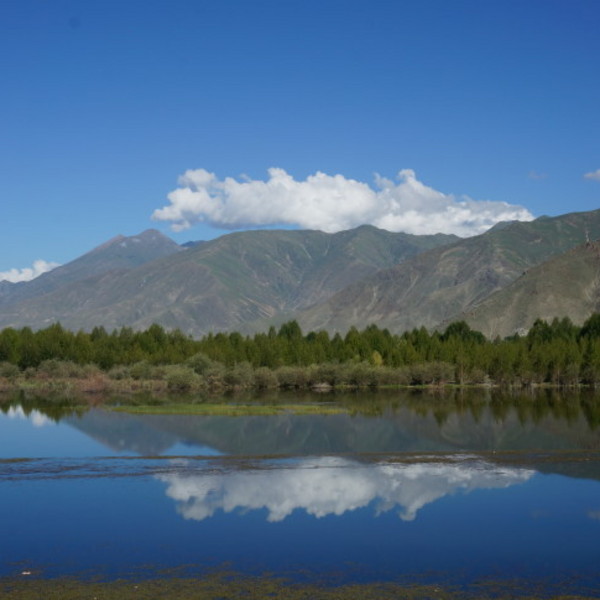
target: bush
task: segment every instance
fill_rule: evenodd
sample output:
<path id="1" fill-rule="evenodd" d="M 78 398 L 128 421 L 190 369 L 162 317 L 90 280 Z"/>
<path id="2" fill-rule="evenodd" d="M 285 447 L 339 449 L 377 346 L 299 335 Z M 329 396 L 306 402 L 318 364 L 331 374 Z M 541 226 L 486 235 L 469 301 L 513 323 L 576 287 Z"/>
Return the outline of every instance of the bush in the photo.
<path id="1" fill-rule="evenodd" d="M 146 360 L 140 361 L 133 364 L 129 367 L 129 373 L 132 378 L 136 380 L 144 379 L 146 380 L 152 378 L 152 373 L 153 367 Z"/>
<path id="2" fill-rule="evenodd" d="M 309 380 L 308 382 L 311 387 L 326 384 L 324 385 L 334 386 L 340 382 L 343 368 L 339 364 L 326 363 L 311 366 L 309 373 Z"/>
<path id="3" fill-rule="evenodd" d="M 63 361 L 55 359 L 49 359 L 41 362 L 37 368 L 37 374 L 49 378 L 79 378 L 83 376 L 83 368 L 71 361 Z"/>
<path id="4" fill-rule="evenodd" d="M 433 362 L 415 364 L 410 366 L 410 371 L 412 383 L 416 385 L 427 385 L 436 384 L 440 385 L 453 380 L 454 376 L 454 368 L 451 364 L 439 361 Z"/>
<path id="5" fill-rule="evenodd" d="M 167 386 L 170 391 L 175 392 L 191 392 L 200 389 L 203 384 L 203 379 L 189 367 L 181 366 L 173 366 L 167 370 L 166 376 Z"/>
<path id="6" fill-rule="evenodd" d="M 305 367 L 293 366 L 281 366 L 274 372 L 280 387 L 286 389 L 296 389 L 308 387 L 309 375 L 307 370 Z"/>
<path id="7" fill-rule="evenodd" d="M 124 365 L 118 365 L 111 368 L 108 372 L 108 377 L 113 380 L 124 380 L 130 378 L 130 373 L 128 368 Z"/>
<path id="8" fill-rule="evenodd" d="M 367 387 L 376 385 L 376 374 L 377 368 L 370 364 L 365 362 L 360 362 L 348 366 L 346 370 L 345 378 L 348 384 L 359 387 Z"/>
<path id="9" fill-rule="evenodd" d="M 375 371 L 375 375 L 378 385 L 400 385 L 405 386 L 410 385 L 412 378 L 409 367 L 405 366 L 393 368 L 389 367 L 380 367 Z"/>
<path id="10" fill-rule="evenodd" d="M 226 385 L 230 387 L 243 389 L 251 387 L 254 383 L 254 372 L 250 363 L 244 361 L 236 364 L 225 372 L 224 381 Z"/>
<path id="11" fill-rule="evenodd" d="M 485 384 L 488 380 L 487 374 L 481 369 L 477 368 L 473 368 L 467 375 L 467 382 L 474 384 Z"/>
<path id="12" fill-rule="evenodd" d="M 211 391 L 219 391 L 223 389 L 225 385 L 224 379 L 226 370 L 223 364 L 215 361 L 204 373 L 203 377 L 206 384 Z"/>
<path id="13" fill-rule="evenodd" d="M 279 387 L 279 382 L 277 377 L 273 371 L 267 367 L 259 367 L 254 373 L 254 382 L 255 386 L 259 389 L 273 389 Z"/>
<path id="14" fill-rule="evenodd" d="M 206 354 L 200 352 L 195 354 L 185 361 L 185 365 L 189 367 L 193 370 L 199 375 L 203 375 L 210 369 L 214 366 L 216 362 L 209 358 Z"/>
<path id="15" fill-rule="evenodd" d="M 16 378 L 20 374 L 20 370 L 17 365 L 7 362 L 0 362 L 0 377 L 3 377 L 7 379 L 12 379 Z"/>
<path id="16" fill-rule="evenodd" d="M 104 373 L 98 365 L 91 363 L 84 365 L 80 365 L 79 368 L 80 377 L 89 378 L 104 375 Z"/>

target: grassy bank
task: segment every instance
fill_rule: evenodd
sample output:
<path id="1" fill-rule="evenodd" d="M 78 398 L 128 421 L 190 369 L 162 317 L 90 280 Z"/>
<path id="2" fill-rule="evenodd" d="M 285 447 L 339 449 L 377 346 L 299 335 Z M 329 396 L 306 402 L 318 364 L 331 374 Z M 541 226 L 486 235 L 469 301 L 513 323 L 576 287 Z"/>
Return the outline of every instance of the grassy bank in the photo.
<path id="1" fill-rule="evenodd" d="M 286 403 L 282 404 L 234 403 L 227 402 L 217 403 L 168 403 L 162 404 L 128 405 L 111 406 L 111 410 L 133 414 L 177 414 L 218 416 L 277 415 L 287 413 L 298 415 L 311 415 L 315 414 L 324 415 L 342 414 L 349 411 L 345 407 L 328 404 L 300 403 L 292 404 Z"/>
<path id="2" fill-rule="evenodd" d="M 385 583 L 356 584 L 337 586 L 326 586 L 292 583 L 273 577 L 256 577 L 218 574 L 197 578 L 177 578 L 169 577 L 136 581 L 125 579 L 114 581 L 85 581 L 69 578 L 46 579 L 30 578 L 0 578 L 0 595 L 6 600 L 80 600 L 86 598 L 98 600 L 129 600 L 133 598 L 140 600 L 213 600 L 217 599 L 272 600 L 486 600 L 505 600 L 518 598 L 522 600 L 590 600 L 598 595 L 583 595 L 563 593 L 559 590 L 544 592 L 539 592 L 539 587 L 527 583 L 483 581 L 470 588 L 455 588 L 451 586 Z"/>

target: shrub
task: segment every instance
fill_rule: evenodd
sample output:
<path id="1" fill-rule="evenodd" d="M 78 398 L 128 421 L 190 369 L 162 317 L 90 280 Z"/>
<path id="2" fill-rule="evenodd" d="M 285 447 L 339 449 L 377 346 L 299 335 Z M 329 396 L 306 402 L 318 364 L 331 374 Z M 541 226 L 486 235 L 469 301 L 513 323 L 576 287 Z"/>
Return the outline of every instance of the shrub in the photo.
<path id="1" fill-rule="evenodd" d="M 275 375 L 281 388 L 290 389 L 298 389 L 307 387 L 309 379 L 308 368 L 296 366 L 282 366 L 275 371 Z"/>
<path id="2" fill-rule="evenodd" d="M 124 365 L 118 365 L 111 368 L 108 372 L 108 377 L 113 380 L 124 380 L 130 378 L 130 373 L 128 368 Z"/>
<path id="3" fill-rule="evenodd" d="M 129 367 L 129 372 L 131 377 L 136 380 L 145 379 L 151 379 L 153 367 L 146 360 L 140 361 L 133 364 Z"/>
<path id="4" fill-rule="evenodd" d="M 218 362 L 214 362 L 204 373 L 203 377 L 206 384 L 211 391 L 218 391 L 222 390 L 225 384 L 224 379 L 226 370 L 223 364 Z"/>
<path id="5" fill-rule="evenodd" d="M 193 370 L 199 375 L 204 375 L 207 371 L 213 367 L 216 361 L 214 361 L 205 354 L 201 352 L 195 354 L 185 361 L 185 365 L 189 367 Z"/>
<path id="6" fill-rule="evenodd" d="M 189 367 L 181 366 L 173 366 L 167 370 L 166 377 L 168 390 L 175 392 L 189 392 L 197 390 L 201 388 L 203 383 L 203 379 Z"/>
<path id="7" fill-rule="evenodd" d="M 37 366 L 37 375 L 47 378 L 81 378 L 86 376 L 86 368 L 71 361 L 64 361 L 56 359 L 48 359 L 43 361 Z"/>
<path id="8" fill-rule="evenodd" d="M 348 384 L 359 387 L 363 387 L 374 386 L 376 383 L 376 367 L 366 362 L 360 362 L 348 366 L 344 377 Z"/>
<path id="9" fill-rule="evenodd" d="M 276 388 L 280 385 L 277 377 L 273 371 L 267 367 L 259 367 L 254 373 L 254 382 L 255 386 L 259 389 L 271 389 Z"/>
<path id="10" fill-rule="evenodd" d="M 467 377 L 468 382 L 475 384 L 482 384 L 487 382 L 488 378 L 486 373 L 481 369 L 477 368 L 473 368 L 469 373 Z"/>
<path id="11" fill-rule="evenodd" d="M 409 367 L 405 366 L 393 368 L 387 367 L 379 367 L 375 373 L 376 380 L 379 385 L 404 385 L 402 386 L 410 385 L 412 378 Z"/>
<path id="12" fill-rule="evenodd" d="M 309 372 L 309 380 L 308 382 L 310 386 L 317 386 L 325 384 L 330 386 L 334 386 L 340 381 L 342 368 L 340 365 L 329 363 L 324 363 L 317 365 L 311 365 Z"/>
<path id="13" fill-rule="evenodd" d="M 420 385 L 443 384 L 453 380 L 454 376 L 454 368 L 451 364 L 439 361 L 434 362 L 422 363 L 415 364 L 410 366 L 410 373 L 413 384 Z"/>
<path id="14" fill-rule="evenodd" d="M 250 387 L 254 384 L 254 372 L 249 362 L 244 361 L 236 364 L 225 372 L 224 381 L 227 386 L 235 388 L 242 388 L 242 389 Z"/>
<path id="15" fill-rule="evenodd" d="M 7 379 L 14 379 L 20 374 L 20 370 L 18 366 L 8 362 L 0 362 L 0 377 L 3 377 Z"/>

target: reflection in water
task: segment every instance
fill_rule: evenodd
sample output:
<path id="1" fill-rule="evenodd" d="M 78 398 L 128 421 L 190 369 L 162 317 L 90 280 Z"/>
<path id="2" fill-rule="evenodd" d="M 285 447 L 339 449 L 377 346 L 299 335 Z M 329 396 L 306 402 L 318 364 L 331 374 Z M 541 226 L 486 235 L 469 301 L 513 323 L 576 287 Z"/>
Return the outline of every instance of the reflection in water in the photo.
<path id="1" fill-rule="evenodd" d="M 55 424 L 53 420 L 40 411 L 35 409 L 27 412 L 25 412 L 22 406 L 18 405 L 9 407 L 6 414 L 9 419 L 19 419 L 28 420 L 36 427 L 43 427 L 43 426 Z"/>
<path id="2" fill-rule="evenodd" d="M 401 520 L 412 521 L 422 507 L 443 497 L 458 492 L 467 493 L 477 489 L 504 488 L 527 481 L 535 472 L 527 469 L 505 468 L 481 461 L 462 460 L 458 462 L 395 464 L 391 463 L 365 464 L 338 457 L 323 457 L 299 461 L 293 468 L 283 468 L 186 475 L 175 473 L 156 475 L 158 479 L 168 484 L 167 495 L 177 502 L 177 510 L 185 519 L 202 520 L 212 516 L 219 510 L 229 513 L 236 510 L 267 509 L 269 522 L 282 521 L 298 508 L 318 518 L 330 515 L 338 515 L 373 504 L 376 514 L 396 509 Z"/>
<path id="3" fill-rule="evenodd" d="M 521 450 L 600 450 L 600 394 L 592 390 L 578 390 L 560 393 L 554 389 L 534 392 L 507 393 L 500 390 L 469 390 L 441 390 L 437 393 L 399 390 L 375 393 L 334 394 L 326 397 L 347 410 L 347 414 L 331 415 L 303 415 L 283 414 L 264 416 L 251 415 L 235 417 L 221 416 L 132 414 L 118 413 L 100 408 L 88 410 L 88 406 L 51 399 L 46 401 L 18 398 L 0 404 L 0 427 L 4 416 L 14 419 L 25 414 L 35 424 L 59 423 L 59 427 L 52 427 L 57 437 L 63 439 L 65 429 L 74 428 L 107 447 L 111 454 L 129 452 L 146 456 L 174 454 L 281 455 L 311 455 L 386 452 L 467 452 Z M 224 402 L 292 404 L 304 401 L 315 403 L 324 400 L 322 395 L 274 393 L 265 397 L 256 395 L 223 398 Z"/>

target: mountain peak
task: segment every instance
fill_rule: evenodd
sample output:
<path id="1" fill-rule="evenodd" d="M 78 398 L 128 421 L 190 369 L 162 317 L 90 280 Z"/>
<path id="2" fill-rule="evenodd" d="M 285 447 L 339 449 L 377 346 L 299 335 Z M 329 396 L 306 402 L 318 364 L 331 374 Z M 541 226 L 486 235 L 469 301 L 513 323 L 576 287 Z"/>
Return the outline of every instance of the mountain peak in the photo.
<path id="1" fill-rule="evenodd" d="M 125 235 L 119 234 L 115 236 L 104 242 L 90 251 L 89 253 L 100 251 L 110 247 L 120 242 L 125 239 Z"/>
<path id="2" fill-rule="evenodd" d="M 119 234 L 113 237 L 91 250 L 88 254 L 101 252 L 110 248 L 118 246 L 122 248 L 125 248 L 132 244 L 138 244 L 143 243 L 144 245 L 155 244 L 159 244 L 171 247 L 175 250 L 178 246 L 175 242 L 156 229 L 150 228 L 138 234 L 130 236 L 126 236 Z"/>
<path id="3" fill-rule="evenodd" d="M 172 240 L 155 229 L 149 229 L 139 234 L 127 237 L 121 234 L 115 236 L 74 260 L 19 286 L 18 290 L 4 285 L 0 291 L 0 303 L 5 304 L 20 302 L 32 297 L 45 295 L 62 286 L 113 271 L 122 271 L 132 269 L 144 264 L 170 255 L 178 252 L 183 249 Z"/>

